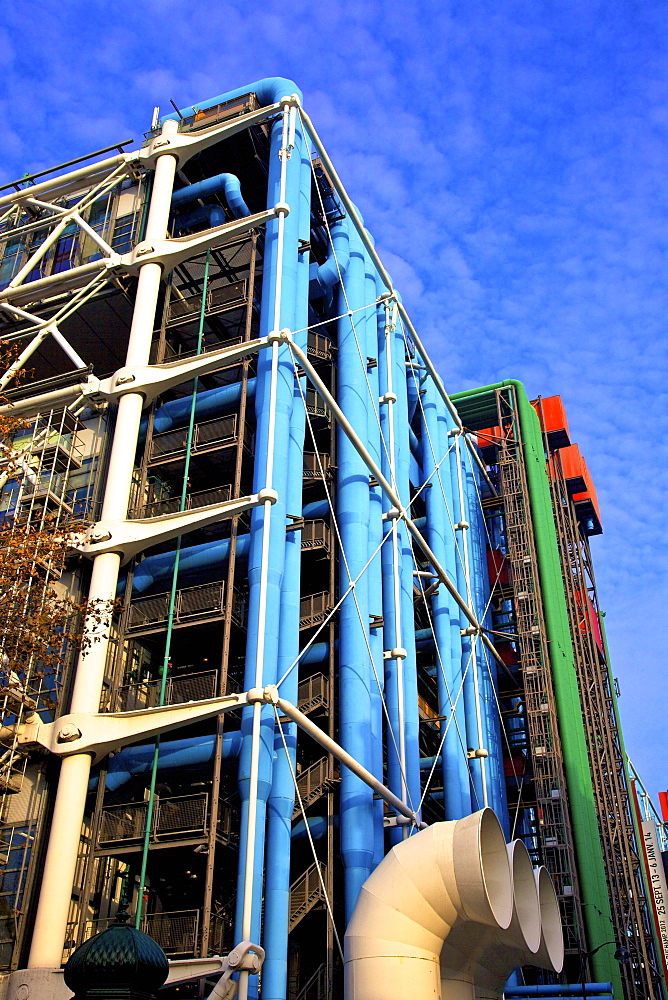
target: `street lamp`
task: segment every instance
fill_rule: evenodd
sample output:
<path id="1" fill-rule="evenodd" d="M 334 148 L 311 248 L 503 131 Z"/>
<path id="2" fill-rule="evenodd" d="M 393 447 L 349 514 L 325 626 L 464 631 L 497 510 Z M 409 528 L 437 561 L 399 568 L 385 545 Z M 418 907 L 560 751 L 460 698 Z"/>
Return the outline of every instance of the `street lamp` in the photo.
<path id="1" fill-rule="evenodd" d="M 599 945 L 595 948 L 586 952 L 579 949 L 580 963 L 580 973 L 579 977 L 582 988 L 582 997 L 586 999 L 586 966 L 587 960 L 597 953 L 602 948 L 609 945 L 615 945 L 614 959 L 621 965 L 627 965 L 630 961 L 630 951 L 615 940 L 610 940 Z"/>

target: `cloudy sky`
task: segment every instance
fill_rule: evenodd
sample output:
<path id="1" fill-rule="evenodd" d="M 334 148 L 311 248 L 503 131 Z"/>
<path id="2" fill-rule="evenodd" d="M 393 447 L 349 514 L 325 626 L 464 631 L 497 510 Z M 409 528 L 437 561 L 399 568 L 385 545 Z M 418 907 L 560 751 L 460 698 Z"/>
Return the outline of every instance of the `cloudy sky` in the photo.
<path id="1" fill-rule="evenodd" d="M 364 217 L 450 392 L 514 376 L 523 380 L 530 395 L 561 393 L 567 404 L 572 438 L 580 444 L 597 484 L 606 534 L 593 541 L 600 593 L 622 694 L 621 703 L 628 751 L 652 791 L 668 787 L 665 741 L 668 707 L 668 672 L 665 667 L 668 426 L 666 214 L 668 6 L 664 0 L 428 0 L 418 2 L 269 0 L 263 3 L 187 0 L 58 0 L 4 0 L 0 14 L 0 111 L 3 123 L 0 175 L 5 181 L 145 131 L 155 104 L 167 113 L 170 97 L 183 107 L 269 75 L 292 77 L 304 92 L 306 106 Z"/>

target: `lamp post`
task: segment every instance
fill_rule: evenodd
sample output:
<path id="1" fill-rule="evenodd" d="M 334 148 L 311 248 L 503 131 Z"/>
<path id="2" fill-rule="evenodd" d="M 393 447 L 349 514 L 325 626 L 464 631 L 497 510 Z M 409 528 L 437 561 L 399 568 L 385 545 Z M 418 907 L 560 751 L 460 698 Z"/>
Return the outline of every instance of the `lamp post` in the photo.
<path id="1" fill-rule="evenodd" d="M 579 951 L 580 965 L 579 977 L 582 990 L 582 997 L 587 998 L 586 987 L 586 966 L 587 960 L 605 946 L 612 945 L 617 946 L 613 957 L 621 964 L 628 964 L 630 957 L 630 953 L 628 949 L 620 945 L 614 940 L 610 940 L 602 943 L 595 948 L 586 952 L 582 950 Z"/>

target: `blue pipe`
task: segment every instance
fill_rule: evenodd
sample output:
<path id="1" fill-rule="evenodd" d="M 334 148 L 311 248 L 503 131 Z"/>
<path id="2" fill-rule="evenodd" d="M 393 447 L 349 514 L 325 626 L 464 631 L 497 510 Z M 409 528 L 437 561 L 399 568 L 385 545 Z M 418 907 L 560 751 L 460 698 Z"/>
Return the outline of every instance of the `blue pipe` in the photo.
<path id="1" fill-rule="evenodd" d="M 195 416 L 197 420 L 220 415 L 237 406 L 241 398 L 242 382 L 231 384 L 197 393 Z M 187 423 L 190 417 L 191 397 L 188 396 L 170 401 L 157 408 L 154 415 L 154 433 L 161 433 Z M 247 380 L 247 397 L 249 401 L 255 399 L 256 379 L 252 378 Z M 146 415 L 142 420 L 140 431 L 140 441 L 144 438 L 148 422 Z"/>
<path id="2" fill-rule="evenodd" d="M 229 556 L 230 540 L 225 539 L 215 542 L 209 542 L 181 549 L 179 567 L 179 580 L 181 584 L 196 572 L 225 565 Z M 135 569 L 133 588 L 137 593 L 142 593 L 161 581 L 171 578 L 174 562 L 174 552 L 166 552 L 146 557 Z M 329 507 L 327 499 L 306 505 L 303 510 L 303 516 L 307 519 L 328 517 Z M 237 535 L 236 559 L 242 563 L 246 562 L 248 556 L 250 536 L 246 534 Z M 122 593 L 125 586 L 125 577 L 121 576 L 117 593 Z"/>
<path id="3" fill-rule="evenodd" d="M 465 729 L 462 733 L 467 750 L 478 748 L 477 718 L 473 671 L 471 655 L 471 636 L 461 636 L 460 675 L 463 679 L 463 698 Z M 461 504 L 459 488 L 458 465 L 463 466 L 461 453 L 458 459 L 456 447 L 453 447 L 449 454 L 452 496 L 453 500 L 453 524 L 467 521 L 467 508 Z M 464 557 L 467 529 L 455 530 L 455 574 L 457 590 L 468 602 Z M 468 770 L 470 778 L 472 811 L 483 808 L 483 793 L 480 766 L 476 763 L 473 767 L 469 763 Z M 468 620 L 461 611 L 459 617 L 459 630 L 466 630 L 469 625 Z M 465 476 L 465 468 L 461 472 Z"/>
<path id="4" fill-rule="evenodd" d="M 486 761 L 489 803 L 499 818 L 508 839 L 510 834 L 503 762 L 503 749 L 498 702 L 496 695 L 497 683 L 496 662 L 479 642 L 478 647 L 478 671 L 484 746 L 488 749 L 489 755 Z M 478 472 L 467 450 L 465 452 L 467 517 L 470 527 L 467 533 L 471 566 L 471 584 L 475 610 L 478 618 L 487 628 L 491 627 L 491 614 L 488 609 L 490 591 L 487 564 L 485 526 L 479 497 L 481 492 Z"/>
<path id="5" fill-rule="evenodd" d="M 158 761 L 158 770 L 177 770 L 209 763 L 213 759 L 217 737 L 212 735 L 193 739 L 176 740 L 161 742 Z M 129 746 L 109 758 L 105 784 L 106 790 L 113 792 L 124 785 L 135 775 L 150 773 L 154 756 L 154 745 Z M 241 744 L 241 733 L 238 731 L 224 732 L 222 747 L 222 759 L 229 759 L 238 757 Z M 88 784 L 89 793 L 97 788 L 99 775 L 93 775 Z"/>
<path id="6" fill-rule="evenodd" d="M 441 452 L 439 448 L 438 395 L 430 378 L 426 385 L 423 403 L 423 476 L 432 486 L 424 491 L 427 514 L 427 541 L 443 567 L 447 562 L 446 538 L 451 532 L 446 505 L 446 477 L 442 475 Z M 432 618 L 437 649 L 436 670 L 439 714 L 450 720 L 458 686 L 458 674 L 453 673 L 451 617 L 453 613 L 452 598 L 441 585 L 431 597 Z M 445 792 L 445 820 L 454 820 L 465 816 L 460 774 L 462 752 L 455 723 L 450 721 L 444 743 L 442 755 L 442 779 Z M 409 369 L 408 376 L 409 382 L 415 378 Z M 421 643 L 416 632 L 416 643 L 420 649 Z M 447 489 L 450 490 L 449 476 L 447 477 Z M 433 640 L 431 633 L 427 632 L 428 638 Z M 448 474 L 447 462 L 444 470 Z"/>
<path id="7" fill-rule="evenodd" d="M 325 837 L 328 831 L 328 820 L 326 816 L 316 816 L 314 817 L 307 817 L 307 823 L 302 819 L 293 826 L 291 832 L 291 840 L 296 841 L 308 841 L 307 826 L 312 839 L 316 841 Z"/>
<path id="8" fill-rule="evenodd" d="M 350 578 L 358 580 L 354 591 L 347 595 L 339 610 L 339 738 L 343 747 L 370 771 L 373 767 L 371 744 L 371 674 L 367 644 L 369 640 L 368 574 L 362 572 L 367 561 L 369 513 L 369 478 L 367 468 L 341 428 L 337 426 L 337 514 L 342 544 L 339 566 L 340 593 L 346 593 Z M 365 350 L 365 321 L 356 311 L 351 318 L 346 312 L 364 306 L 365 282 L 364 248 L 355 230 L 349 225 L 350 257 L 344 280 L 345 294 L 339 292 L 337 334 L 338 358 L 338 403 L 362 438 L 366 438 L 368 393 L 360 361 L 360 352 Z M 374 810 L 373 793 L 360 779 L 346 768 L 342 768 L 340 797 L 341 853 L 344 869 L 344 896 L 346 923 L 350 918 L 362 885 L 371 872 L 374 858 Z"/>
<path id="9" fill-rule="evenodd" d="M 218 566 L 223 567 L 229 558 L 230 538 L 212 542 L 207 542 L 182 549 L 180 553 L 179 570 L 179 584 L 195 573 Z M 133 584 L 133 590 L 140 594 L 156 584 L 170 578 L 173 570 L 175 555 L 174 550 L 146 557 L 135 569 Z M 244 563 L 248 558 L 250 535 L 238 535 L 237 539 L 236 558 Z M 124 577 L 119 580 L 119 593 L 124 589 Z"/>
<path id="10" fill-rule="evenodd" d="M 582 996 L 583 988 L 586 995 L 599 996 L 603 994 L 612 994 L 612 983 L 587 983 L 581 984 L 532 985 L 528 986 L 514 987 L 505 993 L 506 1000 L 514 1000 L 514 998 L 537 997 L 553 997 Z"/>
<path id="11" fill-rule="evenodd" d="M 453 686 L 452 695 L 457 704 L 451 726 L 456 728 L 456 745 L 451 748 L 456 755 L 461 801 L 462 815 L 467 815 L 477 808 L 471 801 L 470 772 L 469 764 L 466 754 L 466 728 L 464 698 L 462 689 L 462 640 L 461 635 L 462 619 L 458 608 L 451 599 L 448 604 L 450 611 L 450 682 Z M 437 398 L 437 412 L 439 431 L 439 454 L 443 459 L 441 474 L 445 492 L 446 520 L 447 529 L 444 536 L 446 559 L 444 567 L 450 579 L 455 585 L 460 586 L 460 577 L 457 569 L 459 561 L 455 545 L 453 526 L 457 521 L 451 474 L 453 453 L 450 449 L 452 442 L 450 435 L 452 421 L 439 394 Z M 450 766 L 454 767 L 451 758 Z"/>
<path id="12" fill-rule="evenodd" d="M 276 731 L 274 738 L 275 760 L 267 809 L 266 867 L 264 901 L 264 945 L 266 956 L 262 972 L 262 1000 L 285 1000 L 287 993 L 289 908 L 290 904 L 290 854 L 295 793 L 293 775 L 296 771 L 297 727 L 294 723 L 283 724 L 283 732 L 289 756 L 285 752 L 280 732 Z M 287 534 L 279 614 L 278 675 L 283 676 L 297 658 L 299 647 L 301 562 L 301 530 L 293 530 Z M 299 515 L 302 510 L 303 464 L 306 412 L 302 400 L 306 380 L 292 378 L 293 399 L 290 420 L 287 463 L 286 508 L 289 514 Z M 301 174 L 296 212 L 299 222 L 297 236 L 302 245 L 309 242 L 310 220 L 311 163 L 308 147 L 298 132 L 293 158 L 301 153 Z M 307 349 L 309 256 L 308 251 L 297 256 L 295 317 L 296 342 L 303 351 Z M 280 687 L 281 696 L 295 704 L 298 700 L 298 669 L 294 668 Z"/>
<path id="13" fill-rule="evenodd" d="M 370 678 L 372 771 L 378 780 L 384 781 L 383 760 L 383 730 L 382 697 L 384 690 L 384 627 L 370 628 L 369 640 L 373 661 L 373 668 Z M 383 535 L 382 512 L 382 493 L 379 485 L 369 489 L 369 529 L 367 538 L 369 566 L 368 571 L 369 614 L 382 615 L 383 610 L 382 599 L 383 580 L 381 555 L 375 551 Z M 367 412 L 367 447 L 376 464 L 380 465 L 381 455 L 379 405 L 378 401 L 380 392 L 378 367 L 373 365 L 368 369 L 367 378 L 368 382 L 366 398 Z M 365 289 L 364 296 L 367 307 L 365 314 L 365 345 L 362 352 L 369 358 L 377 358 L 378 344 L 377 338 L 376 271 L 367 252 L 365 252 Z M 374 805 L 374 869 L 384 857 L 383 803 L 378 799 Z M 366 233 L 372 242 L 371 233 Z"/>
<path id="14" fill-rule="evenodd" d="M 402 636 L 406 656 L 403 662 L 404 712 L 406 766 L 406 778 L 409 803 L 417 810 L 421 796 L 419 765 L 419 723 L 413 587 L 413 571 L 415 566 L 411 541 L 405 522 L 401 520 L 398 525 L 400 553 Z M 402 324 L 397 321 L 392 350 L 394 368 L 393 385 L 398 400 L 393 404 L 395 415 L 395 454 L 396 485 L 402 504 L 407 508 L 411 500 L 410 481 L 410 456 L 407 383 L 406 372 L 406 349 Z"/>
<path id="15" fill-rule="evenodd" d="M 172 196 L 172 207 L 177 208 L 196 200 L 212 196 L 216 194 L 222 190 L 229 209 L 235 218 L 241 218 L 252 214 L 242 196 L 239 178 L 232 173 L 221 173 L 184 187 L 174 192 Z M 222 222 L 226 219 L 223 214 Z"/>
<path id="16" fill-rule="evenodd" d="M 199 206 L 187 212 L 180 213 L 175 221 L 175 235 L 179 235 L 183 230 L 196 228 L 202 226 L 206 222 L 206 228 L 213 228 L 223 224 L 226 220 L 225 211 L 219 206 L 206 205 L 204 206 Z"/>
<path id="17" fill-rule="evenodd" d="M 349 227 L 347 219 L 336 220 L 330 227 L 330 235 L 332 243 L 330 251 L 326 261 L 315 269 L 315 279 L 321 290 L 328 292 L 339 282 L 347 270 L 350 256 L 350 247 L 348 235 Z"/>
<path id="18" fill-rule="evenodd" d="M 215 106 L 254 92 L 261 107 L 280 102 L 282 97 L 297 95 L 302 102 L 303 96 L 301 91 L 294 82 L 288 79 L 279 77 L 270 77 L 249 84 L 231 91 L 224 93 L 193 106 L 184 109 L 180 109 L 180 113 L 171 113 L 160 118 L 160 125 L 167 120 L 174 120 L 178 121 L 182 118 L 188 118 L 194 116 L 197 111 L 205 111 Z"/>
<path id="19" fill-rule="evenodd" d="M 289 348 L 281 345 L 278 349 L 278 376 L 276 381 L 272 484 L 279 497 L 268 513 L 264 507 L 254 509 L 251 516 L 248 566 L 249 602 L 246 654 L 245 688 L 275 683 L 277 679 L 281 599 L 286 541 L 286 501 L 289 443 L 294 387 L 294 369 Z M 266 804 L 271 790 L 274 743 L 274 713 L 268 705 L 261 709 L 256 821 L 253 830 L 249 829 L 249 804 L 254 707 L 248 706 L 242 713 L 242 745 L 239 760 L 238 780 L 241 805 L 238 879 L 235 928 L 236 941 L 242 939 L 248 837 L 254 837 L 253 870 L 251 874 L 253 914 L 250 930 L 250 940 L 260 941 L 265 842 Z M 277 326 L 293 330 L 297 328 L 296 298 L 299 251 L 299 212 L 302 168 L 302 136 L 297 130 L 294 154 L 287 161 L 282 158 L 282 120 L 276 119 L 271 126 L 267 196 L 268 208 L 284 199 L 293 209 L 283 222 L 283 254 L 281 268 L 281 297 Z M 272 351 L 262 351 L 258 358 L 255 402 L 256 430 L 253 491 L 257 492 L 266 486 L 266 463 L 270 445 L 270 397 L 272 382 Z M 267 336 L 275 327 L 275 304 L 278 291 L 276 270 L 279 260 L 279 219 L 270 219 L 266 224 L 260 326 L 261 336 Z M 259 657 L 261 594 L 264 586 L 266 613 L 263 626 L 262 653 Z M 261 93 L 252 85 L 262 104 L 268 95 L 276 95 L 276 86 L 262 88 Z M 269 517 L 269 552 L 264 552 L 264 518 Z M 285 196 L 281 191 L 281 165 L 287 163 Z M 249 996 L 256 996 L 257 984 L 251 976 L 249 983 Z M 268 560 L 266 581 L 262 576 L 263 556 Z M 261 677 L 255 678 L 258 661 L 262 666 Z M 210 102 L 209 106 L 223 100 L 219 98 Z"/>

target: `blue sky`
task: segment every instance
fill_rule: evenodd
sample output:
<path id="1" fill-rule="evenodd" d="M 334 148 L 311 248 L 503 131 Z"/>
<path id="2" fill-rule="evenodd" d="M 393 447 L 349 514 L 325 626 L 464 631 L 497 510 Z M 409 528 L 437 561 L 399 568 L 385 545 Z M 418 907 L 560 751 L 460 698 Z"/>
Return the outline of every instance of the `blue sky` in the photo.
<path id="1" fill-rule="evenodd" d="M 451 392 L 513 376 L 524 380 L 530 395 L 561 393 L 567 406 L 572 436 L 582 447 L 598 489 L 605 531 L 592 545 L 621 699 L 627 749 L 652 791 L 668 787 L 664 742 L 668 704 L 668 675 L 663 662 L 667 620 L 666 509 L 668 454 L 666 213 L 668 18 L 666 0 L 430 0 L 389 4 L 378 0 L 247 4 L 186 0 L 5 2 L 0 17 L 0 110 L 3 123 L 1 176 L 6 180 L 145 131 L 156 103 L 166 113 L 171 97 L 182 107 L 265 76 L 289 76 L 303 89 L 307 106 Z"/>

